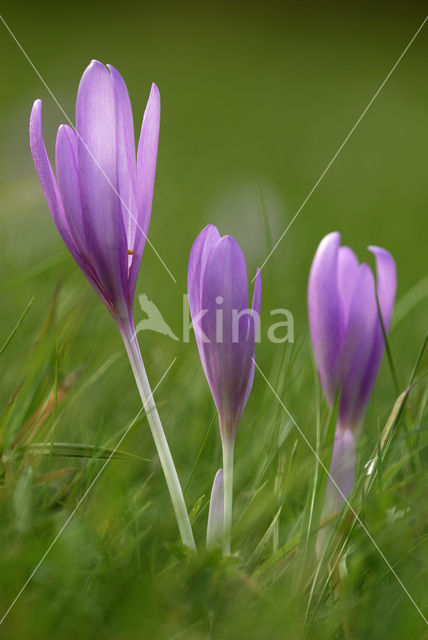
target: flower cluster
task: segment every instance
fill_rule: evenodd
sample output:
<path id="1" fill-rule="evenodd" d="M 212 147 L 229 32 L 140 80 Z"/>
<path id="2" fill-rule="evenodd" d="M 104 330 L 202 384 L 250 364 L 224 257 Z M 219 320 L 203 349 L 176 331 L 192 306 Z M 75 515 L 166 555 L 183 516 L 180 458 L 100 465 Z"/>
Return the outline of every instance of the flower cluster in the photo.
<path id="1" fill-rule="evenodd" d="M 84 72 L 78 89 L 76 105 L 76 129 L 64 124 L 58 128 L 55 152 L 56 177 L 49 161 L 42 134 L 42 105 L 40 99 L 34 103 L 30 121 L 30 147 L 44 195 L 56 226 L 67 248 L 117 323 L 122 336 L 162 465 L 183 542 L 192 549 L 195 545 L 180 483 L 153 398 L 136 337 L 133 314 L 135 288 L 151 215 L 158 146 L 160 115 L 160 97 L 156 84 L 152 86 L 144 115 L 137 150 L 135 146 L 133 116 L 126 85 L 115 67 L 93 61 Z M 385 336 L 390 324 L 396 290 L 396 272 L 393 257 L 383 248 L 369 247 L 376 259 L 376 283 L 369 265 L 359 263 L 351 249 L 340 246 L 340 234 L 332 233 L 323 239 L 315 255 L 309 278 L 308 300 L 310 328 L 316 364 L 326 401 L 332 407 L 339 396 L 338 420 L 330 475 L 343 500 L 353 488 L 355 469 L 355 435 L 361 426 L 377 375 L 384 350 Z M 223 544 L 224 553 L 230 553 L 231 543 L 234 445 L 237 429 L 253 385 L 255 365 L 255 348 L 261 305 L 261 275 L 257 270 L 251 306 L 249 300 L 247 269 L 242 250 L 234 238 L 221 235 L 215 226 L 209 224 L 197 237 L 191 250 L 188 268 L 188 289 L 189 303 L 200 359 L 218 413 L 223 452 L 223 468 L 216 473 L 212 489 L 207 534 L 207 547 Z"/>

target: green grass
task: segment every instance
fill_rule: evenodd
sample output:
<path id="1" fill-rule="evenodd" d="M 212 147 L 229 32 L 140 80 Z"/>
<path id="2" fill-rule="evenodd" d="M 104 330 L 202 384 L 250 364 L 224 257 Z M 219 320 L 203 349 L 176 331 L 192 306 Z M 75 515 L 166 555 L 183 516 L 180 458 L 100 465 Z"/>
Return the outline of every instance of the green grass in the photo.
<path id="1" fill-rule="evenodd" d="M 428 201 L 426 144 L 428 96 L 424 75 L 428 33 L 422 32 L 263 270 L 262 341 L 257 348 L 257 363 L 324 464 L 329 465 L 334 425 L 321 394 L 313 366 L 306 312 L 306 286 L 310 263 L 320 238 L 336 228 L 364 260 L 369 243 L 387 247 L 396 259 L 399 279 L 397 303 L 389 341 L 397 391 L 386 354 L 357 446 L 358 480 L 350 501 L 364 528 L 348 507 L 330 523 L 322 523 L 331 540 L 320 560 L 315 553 L 326 475 L 307 443 L 259 373 L 237 434 L 232 559 L 204 551 L 209 496 L 214 475 L 221 464 L 221 448 L 214 408 L 193 341 L 188 345 L 148 331 L 138 336 L 153 387 L 176 356 L 176 361 L 155 396 L 192 517 L 198 553 L 190 556 L 182 549 L 162 473 L 118 331 L 60 241 L 45 205 L 29 154 L 27 132 L 29 111 L 36 96 L 44 99 L 44 130 L 51 152 L 61 115 L 11 38 L 0 28 L 2 93 L 0 129 L 0 374 L 0 617 L 4 614 L 134 418 L 135 424 L 0 627 L 1 639 L 113 639 L 298 638 L 379 639 L 428 638 L 427 626 L 369 537 L 368 531 L 424 615 L 428 616 L 428 508 L 426 498 L 428 451 L 426 205 Z M 245 252 L 250 275 L 262 263 L 425 16 L 420 6 L 302 6 L 269 2 L 207 5 L 163 3 L 96 7 L 76 4 L 63 8 L 4 6 L 3 14 L 66 111 L 72 115 L 77 81 L 91 57 L 115 64 L 126 79 L 138 122 L 153 79 L 159 85 L 163 103 L 158 171 L 150 238 L 179 283 L 175 285 L 148 246 L 144 256 L 138 288 L 157 304 L 175 333 L 180 336 L 188 254 L 195 236 L 208 221 L 237 237 Z M 290 308 L 295 320 L 295 344 L 273 345 L 266 338 L 271 308 Z"/>

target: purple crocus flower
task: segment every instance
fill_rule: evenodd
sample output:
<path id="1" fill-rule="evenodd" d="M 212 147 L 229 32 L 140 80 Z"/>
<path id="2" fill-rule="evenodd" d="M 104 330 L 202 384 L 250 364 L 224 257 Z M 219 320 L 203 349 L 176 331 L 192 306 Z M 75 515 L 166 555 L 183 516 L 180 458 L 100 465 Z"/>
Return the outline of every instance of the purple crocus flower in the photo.
<path id="1" fill-rule="evenodd" d="M 150 220 L 156 168 L 160 117 L 160 98 L 158 88 L 153 83 L 144 115 L 138 147 L 136 153 L 132 110 L 126 86 L 117 69 L 93 60 L 81 78 L 76 101 L 76 130 L 66 125 L 60 126 L 57 134 L 55 156 L 57 177 L 55 178 L 46 150 L 42 133 L 42 105 L 40 99 L 34 103 L 30 121 L 30 146 L 37 173 L 49 208 L 60 235 L 75 260 L 117 323 L 121 333 L 157 449 L 171 497 L 183 543 L 191 548 L 195 547 L 191 526 L 178 477 L 153 397 L 136 337 L 133 316 L 133 306 L 136 283 Z"/>
<path id="2" fill-rule="evenodd" d="M 361 426 L 380 366 L 385 346 L 376 297 L 377 296 L 385 330 L 389 330 L 396 292 L 396 268 L 394 260 L 387 250 L 373 246 L 368 247 L 376 258 L 376 283 L 371 269 L 366 263 L 360 264 L 353 251 L 348 246 L 340 246 L 340 234 L 335 232 L 329 234 L 321 241 L 313 261 L 309 278 L 308 301 L 310 328 L 316 364 L 325 397 L 330 407 L 335 403 L 336 394 L 340 392 L 337 424 L 331 471 L 345 498 L 350 492 L 354 483 L 355 465 L 355 435 Z"/>
<path id="3" fill-rule="evenodd" d="M 157 156 L 160 115 L 160 98 L 158 88 L 153 83 L 143 120 L 138 147 L 136 154 L 132 110 L 126 86 L 121 76 L 114 67 L 92 60 L 81 78 L 76 101 L 76 131 L 67 125 L 61 125 L 58 130 L 55 149 L 56 179 L 50 164 L 42 134 L 42 102 L 35 100 L 30 119 L 30 146 L 37 173 L 52 217 L 65 244 L 83 272 L 121 328 L 133 326 L 133 305 L 136 282 L 150 220 Z"/>
<path id="4" fill-rule="evenodd" d="M 258 270 L 255 283 L 252 308 L 248 309 L 248 283 L 245 259 L 239 244 L 230 236 L 221 237 L 216 227 L 208 224 L 199 235 L 194 243 L 190 254 L 188 272 L 188 286 L 189 304 L 197 343 L 203 367 L 218 413 L 222 438 L 234 439 L 237 427 L 245 406 L 253 383 L 255 343 L 261 298 L 261 277 Z"/>
<path id="5" fill-rule="evenodd" d="M 229 236 L 221 237 L 215 225 L 208 225 L 199 235 L 195 241 L 190 254 L 188 272 L 188 284 L 189 304 L 197 343 L 202 364 L 218 413 L 223 449 L 224 487 L 224 549 L 227 554 L 230 550 L 230 540 L 232 497 L 233 451 L 237 427 L 248 399 L 253 384 L 255 343 L 261 302 L 261 277 L 258 270 L 256 275 L 252 306 L 248 309 L 248 284 L 245 258 L 236 240 Z"/>

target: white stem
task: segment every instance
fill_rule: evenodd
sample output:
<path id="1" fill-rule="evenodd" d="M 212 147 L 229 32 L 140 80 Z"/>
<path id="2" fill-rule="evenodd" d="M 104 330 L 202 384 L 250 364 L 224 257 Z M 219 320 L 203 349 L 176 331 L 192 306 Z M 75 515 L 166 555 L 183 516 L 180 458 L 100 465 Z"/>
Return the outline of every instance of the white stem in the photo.
<path id="1" fill-rule="evenodd" d="M 234 439 L 226 436 L 222 439 L 223 453 L 224 492 L 224 510 L 223 533 L 223 553 L 230 556 L 231 550 L 232 513 L 233 503 L 233 474 L 234 452 Z"/>
<path id="2" fill-rule="evenodd" d="M 183 544 L 195 550 L 195 544 L 188 514 L 179 480 L 156 406 L 145 369 L 137 339 L 134 331 L 123 331 L 122 336 L 146 414 L 169 491 L 176 517 Z"/>

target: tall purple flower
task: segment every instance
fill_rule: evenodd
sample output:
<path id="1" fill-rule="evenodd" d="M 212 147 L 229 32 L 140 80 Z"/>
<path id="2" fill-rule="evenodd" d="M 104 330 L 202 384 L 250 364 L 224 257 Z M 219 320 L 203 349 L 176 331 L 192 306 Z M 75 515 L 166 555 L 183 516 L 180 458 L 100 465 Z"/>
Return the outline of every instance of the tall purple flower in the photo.
<path id="1" fill-rule="evenodd" d="M 376 283 L 370 267 L 365 262 L 360 265 L 354 253 L 348 246 L 340 246 L 340 234 L 336 232 L 329 234 L 321 241 L 313 261 L 309 278 L 308 301 L 310 327 L 315 359 L 323 391 L 329 406 L 333 405 L 338 392 L 339 396 L 338 418 L 331 470 L 333 477 L 346 497 L 353 487 L 355 468 L 355 435 L 361 426 L 380 366 L 385 346 L 376 297 L 377 296 L 385 330 L 389 330 L 396 292 L 396 268 L 394 260 L 387 250 L 373 246 L 369 247 L 376 260 Z"/>
<path id="2" fill-rule="evenodd" d="M 133 324 L 133 305 L 136 282 L 150 220 L 157 156 L 160 115 L 160 98 L 158 88 L 153 83 L 143 120 L 138 147 L 136 154 L 132 110 L 126 86 L 121 76 L 114 67 L 92 60 L 81 78 L 76 101 L 76 130 L 67 125 L 60 125 L 57 135 L 55 154 L 57 180 L 51 167 L 42 135 L 42 102 L 35 100 L 30 119 L 30 144 L 34 162 L 48 206 L 61 237 L 75 260 L 110 312 L 121 327 Z"/>
<path id="3" fill-rule="evenodd" d="M 123 339 L 157 449 L 171 497 L 183 543 L 194 548 L 193 536 L 180 484 L 153 397 L 136 337 L 133 316 L 133 306 L 136 283 L 150 220 L 156 168 L 160 115 L 160 98 L 158 88 L 153 83 L 144 115 L 138 147 L 136 153 L 132 110 L 126 86 L 117 69 L 93 60 L 81 78 L 76 101 L 76 130 L 66 125 L 61 125 L 58 130 L 55 150 L 56 180 L 47 154 L 42 133 L 42 105 L 40 99 L 34 103 L 30 121 L 30 146 L 37 173 L 49 208 L 60 235 L 71 254 L 117 323 Z"/>
<path id="4" fill-rule="evenodd" d="M 245 258 L 236 240 L 229 236 L 221 237 L 216 227 L 208 225 L 199 235 L 195 241 L 190 254 L 188 272 L 188 284 L 189 304 L 197 343 L 202 364 L 218 413 L 223 449 L 224 469 L 224 548 L 227 554 L 230 550 L 230 539 L 232 496 L 233 450 L 237 427 L 253 384 L 255 343 L 261 302 L 261 276 L 257 270 L 252 306 L 248 309 L 248 284 Z"/>

